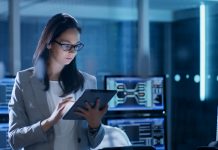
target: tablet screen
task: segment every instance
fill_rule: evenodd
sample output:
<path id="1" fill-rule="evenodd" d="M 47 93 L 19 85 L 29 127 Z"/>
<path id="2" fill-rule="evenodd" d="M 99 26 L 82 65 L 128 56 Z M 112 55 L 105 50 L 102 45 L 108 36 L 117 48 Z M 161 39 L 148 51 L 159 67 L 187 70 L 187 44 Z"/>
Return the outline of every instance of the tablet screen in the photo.
<path id="1" fill-rule="evenodd" d="M 77 111 L 77 108 L 80 107 L 85 108 L 85 102 L 88 102 L 91 106 L 95 106 L 96 100 L 99 99 L 100 101 L 100 109 L 104 107 L 112 98 L 116 93 L 118 91 L 114 90 L 100 90 L 92 89 L 88 89 L 86 90 L 85 90 L 81 97 L 76 101 L 66 113 L 63 118 L 65 120 L 81 120 L 85 119 L 83 117 L 76 114 L 75 111 Z"/>

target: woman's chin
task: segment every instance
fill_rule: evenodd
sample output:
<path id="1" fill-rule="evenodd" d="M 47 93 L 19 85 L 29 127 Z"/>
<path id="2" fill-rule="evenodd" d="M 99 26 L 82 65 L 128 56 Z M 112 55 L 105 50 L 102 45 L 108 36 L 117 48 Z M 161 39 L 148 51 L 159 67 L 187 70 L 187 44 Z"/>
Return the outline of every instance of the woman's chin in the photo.
<path id="1" fill-rule="evenodd" d="M 72 60 L 66 60 L 65 62 L 65 66 L 66 65 L 70 64 Z"/>

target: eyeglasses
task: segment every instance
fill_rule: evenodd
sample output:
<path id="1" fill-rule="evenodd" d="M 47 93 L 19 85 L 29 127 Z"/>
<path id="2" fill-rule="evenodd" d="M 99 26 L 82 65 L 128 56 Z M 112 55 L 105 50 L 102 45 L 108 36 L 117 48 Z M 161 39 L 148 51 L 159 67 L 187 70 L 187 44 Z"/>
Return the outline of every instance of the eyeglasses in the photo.
<path id="1" fill-rule="evenodd" d="M 62 47 L 60 48 L 64 49 L 63 50 L 68 52 L 73 50 L 74 51 L 76 52 L 81 50 L 84 46 L 84 44 L 80 42 L 79 42 L 76 44 L 75 45 L 71 44 L 67 44 L 61 43 L 55 40 L 53 41 Z"/>

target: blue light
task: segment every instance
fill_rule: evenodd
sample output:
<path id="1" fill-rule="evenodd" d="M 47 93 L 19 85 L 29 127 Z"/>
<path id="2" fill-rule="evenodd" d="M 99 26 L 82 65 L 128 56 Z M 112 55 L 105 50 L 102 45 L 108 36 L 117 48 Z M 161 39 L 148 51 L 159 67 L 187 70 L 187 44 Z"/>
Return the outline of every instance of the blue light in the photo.
<path id="1" fill-rule="evenodd" d="M 181 76 L 178 74 L 177 73 L 174 77 L 174 79 L 177 83 L 178 82 L 181 80 Z"/>
<path id="2" fill-rule="evenodd" d="M 195 83 L 199 83 L 200 81 L 200 76 L 199 75 L 195 75 L 194 77 L 194 81 Z"/>
<path id="3" fill-rule="evenodd" d="M 205 5 L 203 2 L 200 6 L 200 100 L 203 101 L 205 100 L 205 92 L 206 88 L 205 79 L 205 61 L 206 63 L 205 59 L 206 55 L 205 56 L 206 52 L 206 36 L 205 32 L 206 28 L 204 27 L 206 27 L 205 12 Z"/>

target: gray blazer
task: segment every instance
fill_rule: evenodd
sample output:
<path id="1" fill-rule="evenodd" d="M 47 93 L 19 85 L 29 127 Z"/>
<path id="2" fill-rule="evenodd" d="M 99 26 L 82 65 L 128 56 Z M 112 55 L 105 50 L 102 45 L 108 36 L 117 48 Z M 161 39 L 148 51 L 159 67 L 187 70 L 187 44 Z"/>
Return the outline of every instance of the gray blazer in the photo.
<path id="1" fill-rule="evenodd" d="M 54 129 L 52 128 L 45 132 L 44 133 L 40 125 L 41 121 L 47 118 L 51 115 L 48 106 L 46 98 L 46 92 L 42 89 L 44 89 L 44 84 L 38 79 L 34 73 L 34 68 L 30 68 L 23 71 L 18 72 L 16 77 L 10 102 L 9 103 L 9 132 L 8 130 L 9 142 L 13 149 L 36 150 L 53 150 L 54 140 Z M 104 136 L 104 130 L 102 126 L 96 135 L 91 135 L 88 131 L 88 126 L 87 121 L 83 120 L 75 121 L 75 133 L 76 137 L 74 143 L 76 144 L 77 150 L 87 150 L 96 147 L 102 140 Z M 85 89 L 96 89 L 96 78 L 86 73 L 82 72 L 85 80 L 84 89 L 79 91 L 75 93 L 76 100 L 81 96 Z"/>

